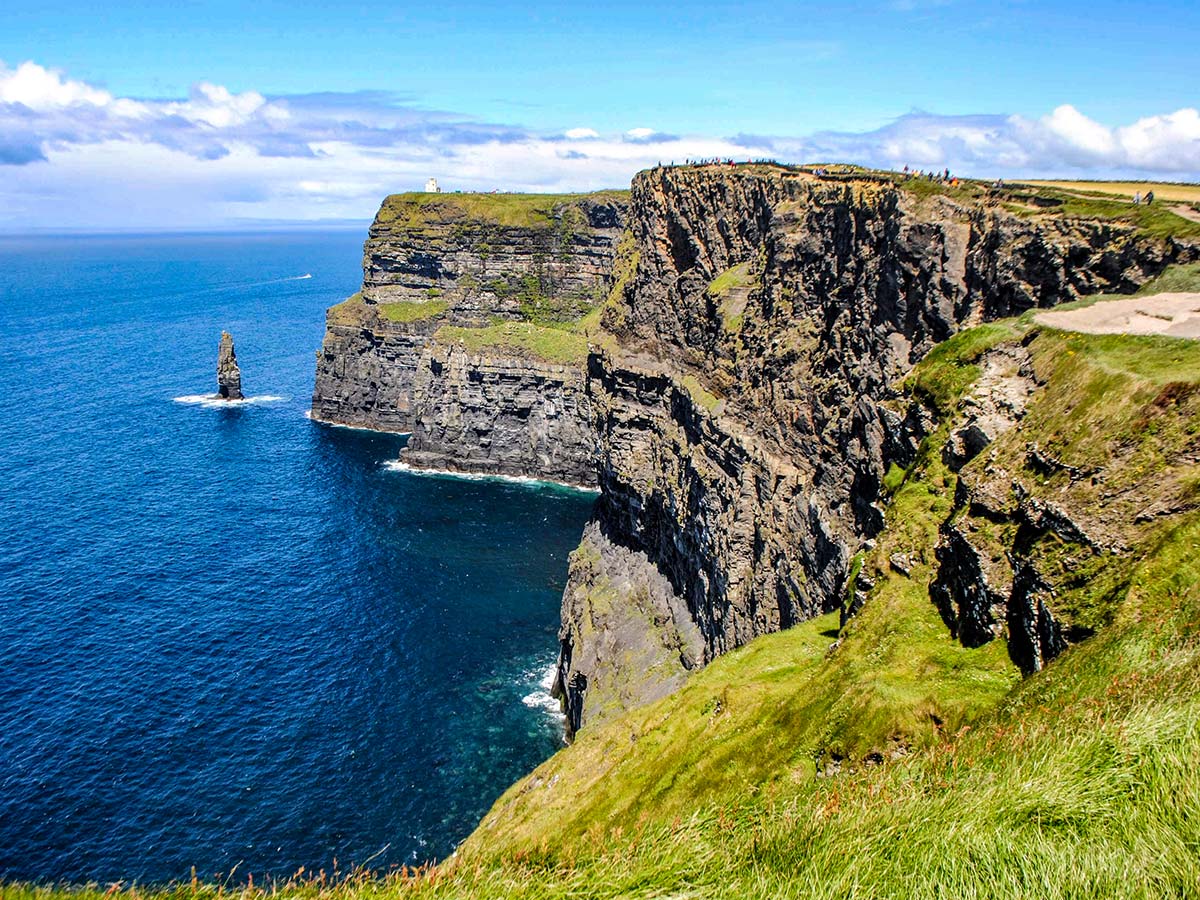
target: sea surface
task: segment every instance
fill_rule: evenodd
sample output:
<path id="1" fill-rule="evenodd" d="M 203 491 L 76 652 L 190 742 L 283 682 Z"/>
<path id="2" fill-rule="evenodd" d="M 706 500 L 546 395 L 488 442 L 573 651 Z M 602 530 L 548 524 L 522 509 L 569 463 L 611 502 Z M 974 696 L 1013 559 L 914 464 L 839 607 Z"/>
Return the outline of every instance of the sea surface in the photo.
<path id="1" fill-rule="evenodd" d="M 0 436 L 4 486 L 0 508 L 0 880 L 154 882 L 234 873 L 235 880 L 365 866 L 380 869 L 442 857 L 464 838 L 502 790 L 561 745 L 561 724 L 546 696 L 567 562 L 592 505 L 593 496 L 556 487 L 416 475 L 389 469 L 403 438 L 317 424 L 306 418 L 325 308 L 358 289 L 363 232 L 0 238 Z M 220 330 L 232 331 L 249 403 L 210 404 Z"/>

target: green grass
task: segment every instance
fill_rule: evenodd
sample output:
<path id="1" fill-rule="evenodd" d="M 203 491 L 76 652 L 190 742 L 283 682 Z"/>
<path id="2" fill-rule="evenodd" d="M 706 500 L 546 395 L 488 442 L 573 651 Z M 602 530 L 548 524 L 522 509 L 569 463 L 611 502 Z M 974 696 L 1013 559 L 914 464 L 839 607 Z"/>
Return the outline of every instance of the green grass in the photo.
<path id="1" fill-rule="evenodd" d="M 876 582 L 862 611 L 839 634 L 835 613 L 756 640 L 710 663 L 672 696 L 582 731 L 576 741 L 506 792 L 455 856 L 439 867 L 330 885 L 323 877 L 241 894 L 298 898 L 563 898 L 690 897 L 919 899 L 936 898 L 1146 898 L 1195 896 L 1200 880 L 1200 536 L 1200 512 L 1192 507 L 1132 531 L 1111 608 L 1096 612 L 1101 630 L 1028 679 L 1020 679 L 1000 639 L 971 650 L 952 640 L 929 598 L 938 528 L 950 513 L 958 481 L 940 454 L 953 417 L 977 376 L 981 353 L 1000 342 L 1024 338 L 1042 387 L 1020 428 L 997 440 L 991 465 L 1009 469 L 1024 458 L 1026 440 L 1038 440 L 1069 463 L 1108 461 L 1098 492 L 1137 489 L 1159 498 L 1170 496 L 1170 478 L 1152 466 L 1200 443 L 1200 399 L 1175 385 L 1200 376 L 1200 344 L 1039 331 L 1015 321 L 983 326 L 936 348 L 905 383 L 909 392 L 936 404 L 942 419 L 908 470 L 888 473 L 887 527 L 855 565 Z M 138 890 L 148 900 L 223 897 L 233 889 L 186 883 L 169 890 Z M 1055 475 L 1033 488 L 1057 499 L 1094 486 Z M 58 900 L 66 890 L 7 885 L 5 900 Z M 912 562 L 905 576 L 887 565 L 896 553 Z M 1200 493 L 1195 471 L 1179 483 Z M 77 896 L 99 900 L 103 887 Z"/>
<path id="2" fill-rule="evenodd" d="M 720 298 L 734 288 L 750 287 L 755 280 L 749 273 L 751 263 L 747 262 L 728 268 L 711 281 L 707 288 L 708 295 L 715 298 Z"/>
<path id="3" fill-rule="evenodd" d="M 1055 214 L 1071 217 L 1102 219 L 1127 222 L 1137 227 L 1139 231 L 1149 236 L 1160 238 L 1172 237 L 1192 240 L 1200 238 L 1200 224 L 1177 215 L 1161 203 L 1135 206 L 1123 200 L 1111 200 L 1098 197 L 1083 197 L 1066 193 L 1064 205 L 1054 209 Z"/>
<path id="4" fill-rule="evenodd" d="M 438 299 L 432 299 L 425 301 L 402 301 L 377 304 L 381 314 L 389 321 L 397 323 L 407 323 L 435 318 L 447 310 L 448 304 L 446 300 Z"/>
<path id="5" fill-rule="evenodd" d="M 966 330 L 935 346 L 908 378 L 905 385 L 907 389 L 926 398 L 943 416 L 952 413 L 962 395 L 978 379 L 979 371 L 974 364 L 986 351 L 1003 342 L 1016 338 L 1030 326 L 1022 322 L 1011 320 L 1003 320 Z"/>
<path id="6" fill-rule="evenodd" d="M 751 263 L 745 262 L 726 269 L 711 281 L 707 288 L 707 295 L 718 302 L 718 312 L 726 331 L 734 332 L 740 329 L 746 304 L 746 292 L 757 287 L 758 279 L 750 273 Z"/>
<path id="7" fill-rule="evenodd" d="M 444 344 L 457 344 L 474 353 L 510 354 L 527 357 L 554 364 L 581 366 L 586 362 L 588 349 L 586 336 L 567 329 L 541 326 L 528 322 L 501 322 L 482 327 L 441 326 L 434 336 L 436 342 Z"/>
<path id="8" fill-rule="evenodd" d="M 386 198 L 376 218 L 377 223 L 417 228 L 423 225 L 462 222 L 483 223 L 506 227 L 549 228 L 556 227 L 562 207 L 575 204 L 584 199 L 601 200 L 628 200 L 628 191 L 601 191 L 588 194 L 484 193 L 406 193 L 392 195 Z"/>
<path id="9" fill-rule="evenodd" d="M 327 324 L 332 325 L 353 325 L 361 323 L 365 307 L 361 292 L 356 292 L 344 301 L 331 307 L 327 311 Z"/>
<path id="10" fill-rule="evenodd" d="M 710 413 L 716 412 L 722 401 L 702 384 L 696 376 L 689 374 L 683 376 L 680 380 L 681 384 L 693 400 Z"/>

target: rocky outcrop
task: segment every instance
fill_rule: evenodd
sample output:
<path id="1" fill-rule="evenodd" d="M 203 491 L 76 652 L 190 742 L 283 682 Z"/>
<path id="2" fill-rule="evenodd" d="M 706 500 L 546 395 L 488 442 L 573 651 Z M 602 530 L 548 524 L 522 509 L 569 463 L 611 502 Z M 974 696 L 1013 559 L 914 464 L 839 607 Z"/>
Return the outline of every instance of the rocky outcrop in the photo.
<path id="1" fill-rule="evenodd" d="M 585 375 L 578 367 L 533 361 L 523 356 L 475 353 L 453 344 L 430 346 L 423 355 L 413 380 L 413 395 L 419 399 L 412 417 L 412 434 L 401 455 L 406 463 L 421 468 L 515 476 L 531 476 L 588 487 L 596 486 L 596 442 Z"/>
<path id="2" fill-rule="evenodd" d="M 358 296 L 327 310 L 326 331 L 321 350 L 317 354 L 317 370 L 312 409 L 313 417 L 321 421 L 384 431 L 404 433 L 411 431 L 413 422 L 412 382 L 423 353 L 438 325 L 435 320 L 401 323 L 390 322 L 376 305 L 364 303 Z"/>
<path id="3" fill-rule="evenodd" d="M 386 198 L 373 222 L 364 251 L 362 295 L 368 303 L 423 302 L 434 296 L 445 300 L 454 321 L 486 321 L 493 316 L 521 319 L 525 307 L 542 299 L 568 319 L 589 309 L 601 295 L 626 218 L 626 193 L 611 191 L 582 195 L 400 194 Z"/>
<path id="4" fill-rule="evenodd" d="M 595 719 L 665 695 L 680 687 L 688 672 L 704 664 L 705 642 L 686 606 L 671 585 L 644 554 L 618 546 L 606 538 L 599 523 L 588 524 L 579 547 L 571 556 L 571 574 L 563 599 L 562 648 L 551 693 L 562 701 L 569 738 L 589 719 Z M 588 703 L 589 690 L 595 700 Z"/>
<path id="5" fill-rule="evenodd" d="M 237 363 L 233 340 L 230 332 L 222 331 L 218 352 L 217 373 L 218 395 L 221 399 L 230 400 L 239 400 L 244 399 L 242 394 L 240 370 Z"/>
<path id="6" fill-rule="evenodd" d="M 617 191 L 585 195 L 499 195 L 411 194 L 391 196 L 383 204 L 365 242 L 362 293 L 328 311 L 325 340 L 318 354 L 312 413 L 317 420 L 413 434 L 404 457 L 412 465 L 465 471 L 534 476 L 595 485 L 594 440 L 583 366 L 538 355 L 536 335 L 543 329 L 568 330 L 603 298 L 627 211 L 625 195 Z M 492 340 L 500 322 L 524 328 L 525 344 L 508 342 L 502 333 Z M 581 361 L 586 341 L 578 334 Z"/>
<path id="7" fill-rule="evenodd" d="M 910 460 L 921 435 L 887 407 L 899 378 L 929 349 L 964 326 L 1101 291 L 1131 290 L 1172 262 L 1195 258 L 1195 247 L 1147 236 L 1121 223 L 1013 214 L 982 190 L 927 197 L 880 178 L 830 180 L 773 167 L 658 168 L 636 177 L 630 208 L 636 267 L 603 317 L 616 345 L 591 357 L 590 374 L 600 452 L 599 523 L 608 542 L 643 557 L 666 578 L 703 637 L 706 660 L 763 634 L 842 605 L 849 552 L 882 527 L 880 489 L 888 462 Z M 582 720 L 595 721 L 590 711 L 637 703 L 638 697 L 602 692 L 589 668 L 606 655 L 599 637 L 587 638 L 587 576 L 575 561 L 565 603 L 559 683 L 587 680 Z M 1019 388 L 999 383 L 950 452 L 969 460 L 1021 400 Z M 986 594 L 995 587 L 967 562 L 963 580 Z M 1023 595 L 1036 611 L 1040 587 L 1028 572 Z M 991 624 L 984 614 L 965 628 L 982 634 Z"/>

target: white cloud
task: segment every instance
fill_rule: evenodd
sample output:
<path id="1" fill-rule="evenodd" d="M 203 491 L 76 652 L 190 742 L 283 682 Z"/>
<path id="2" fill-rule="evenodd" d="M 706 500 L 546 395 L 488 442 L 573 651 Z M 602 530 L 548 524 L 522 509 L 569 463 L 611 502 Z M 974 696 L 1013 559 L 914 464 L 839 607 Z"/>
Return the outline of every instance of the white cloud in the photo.
<path id="1" fill-rule="evenodd" d="M 254 91 L 235 93 L 220 85 L 198 83 L 186 97 L 151 100 L 120 97 L 32 63 L 12 68 L 0 64 L 0 227 L 152 225 L 215 225 L 239 218 L 304 219 L 370 217 L 384 193 L 419 188 L 430 175 L 452 190 L 582 190 L 625 185 L 639 168 L 691 158 L 776 158 L 786 161 L 849 161 L 883 167 L 951 168 L 955 172 L 989 178 L 1035 176 L 1200 178 L 1200 113 L 1190 107 L 1112 127 L 1091 119 L 1071 105 L 1061 105 L 1041 118 L 995 115 L 938 116 L 914 111 L 873 132 L 796 135 L 674 136 L 641 126 L 607 135 L 585 126 L 547 133 L 408 106 L 387 93 L 319 94 L 271 98 Z"/>
<path id="2" fill-rule="evenodd" d="M 0 62 L 0 103 L 19 104 L 34 110 L 41 110 L 65 107 L 77 104 L 89 104 L 95 106 L 108 106 L 114 99 L 107 91 L 96 89 L 82 82 L 65 79 L 60 71 L 46 69 L 28 60 L 11 71 Z"/>

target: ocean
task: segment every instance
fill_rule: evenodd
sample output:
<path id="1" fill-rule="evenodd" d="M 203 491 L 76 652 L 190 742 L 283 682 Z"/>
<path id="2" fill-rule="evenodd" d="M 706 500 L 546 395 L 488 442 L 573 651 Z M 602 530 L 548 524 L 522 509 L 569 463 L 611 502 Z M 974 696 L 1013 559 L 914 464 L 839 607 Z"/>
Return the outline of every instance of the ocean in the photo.
<path id="1" fill-rule="evenodd" d="M 322 425 L 306 419 L 325 308 L 358 289 L 363 232 L 0 237 L 0 430 L 5 486 L 0 512 L 0 880 L 149 883 L 233 874 L 234 880 L 414 864 L 448 855 L 507 786 L 561 746 L 561 724 L 546 693 L 568 560 L 595 498 L 554 486 L 416 475 L 391 468 L 404 438 Z M 231 406 L 202 402 L 214 389 L 220 330 L 233 332 L 248 403 Z"/>

